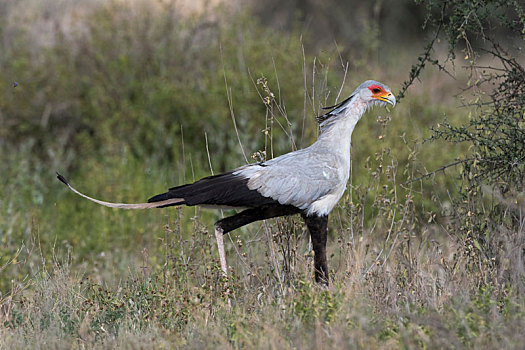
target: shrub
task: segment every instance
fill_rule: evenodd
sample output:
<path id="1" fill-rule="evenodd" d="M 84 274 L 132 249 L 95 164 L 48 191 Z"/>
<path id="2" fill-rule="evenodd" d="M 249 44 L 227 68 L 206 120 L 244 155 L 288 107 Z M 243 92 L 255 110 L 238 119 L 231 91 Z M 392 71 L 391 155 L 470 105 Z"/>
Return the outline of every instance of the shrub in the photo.
<path id="1" fill-rule="evenodd" d="M 420 56 L 402 90 L 401 96 L 421 73 L 427 62 L 445 71 L 455 57 L 458 49 L 462 49 L 468 75 L 468 79 L 460 99 L 470 112 L 467 123 L 456 126 L 446 120 L 433 128 L 432 140 L 443 139 L 452 143 L 467 142 L 469 147 L 468 155 L 440 168 L 442 170 L 452 166 L 459 166 L 461 177 L 459 197 L 455 199 L 452 214 L 455 224 L 447 226 L 448 230 L 454 232 L 463 245 L 463 256 L 471 270 L 477 273 L 479 283 L 496 285 L 497 294 L 505 289 L 506 283 L 523 293 L 525 274 L 522 264 L 508 263 L 523 261 L 525 254 L 525 243 L 523 233 L 525 202 L 523 196 L 525 180 L 525 72 L 521 59 L 523 55 L 517 46 L 525 37 L 525 11 L 517 1 L 444 1 L 428 0 L 423 2 L 428 10 L 427 25 L 434 28 L 434 38 L 427 44 L 424 54 Z M 442 60 L 434 58 L 432 51 L 443 34 L 449 46 L 447 59 Z"/>

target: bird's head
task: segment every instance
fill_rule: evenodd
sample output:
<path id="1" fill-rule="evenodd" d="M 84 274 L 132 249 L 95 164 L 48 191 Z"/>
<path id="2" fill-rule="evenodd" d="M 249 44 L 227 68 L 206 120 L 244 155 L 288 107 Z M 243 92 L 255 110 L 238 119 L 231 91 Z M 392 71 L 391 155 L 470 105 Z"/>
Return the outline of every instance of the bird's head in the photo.
<path id="1" fill-rule="evenodd" d="M 389 88 L 385 85 L 379 82 L 371 80 L 366 81 L 357 88 L 355 93 L 359 94 L 360 97 L 370 106 L 376 105 L 378 104 L 384 106 L 388 103 L 395 107 L 396 101 L 395 97 Z"/>
<path id="2" fill-rule="evenodd" d="M 395 106 L 396 102 L 395 96 L 387 86 L 379 82 L 371 80 L 368 80 L 363 83 L 345 100 L 333 106 L 322 108 L 330 111 L 316 118 L 317 122 L 323 127 L 331 123 L 331 121 L 337 120 L 338 116 L 344 115 L 349 110 L 348 107 L 355 103 L 363 108 L 363 101 L 364 103 L 364 108 L 359 116 L 359 119 L 365 110 L 376 105 L 385 106 L 388 104 Z"/>

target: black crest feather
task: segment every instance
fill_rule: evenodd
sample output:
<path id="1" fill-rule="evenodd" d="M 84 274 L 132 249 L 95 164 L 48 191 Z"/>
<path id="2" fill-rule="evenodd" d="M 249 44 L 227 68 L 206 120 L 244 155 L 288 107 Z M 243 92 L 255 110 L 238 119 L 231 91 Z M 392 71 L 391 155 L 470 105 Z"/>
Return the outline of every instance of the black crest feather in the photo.
<path id="1" fill-rule="evenodd" d="M 354 96 L 354 94 L 348 97 L 348 98 L 337 104 L 329 107 L 324 107 L 321 109 L 326 110 L 331 110 L 326 113 L 322 115 L 316 117 L 316 120 L 318 124 L 320 124 L 343 111 L 345 109 L 344 105 L 346 105 Z"/>

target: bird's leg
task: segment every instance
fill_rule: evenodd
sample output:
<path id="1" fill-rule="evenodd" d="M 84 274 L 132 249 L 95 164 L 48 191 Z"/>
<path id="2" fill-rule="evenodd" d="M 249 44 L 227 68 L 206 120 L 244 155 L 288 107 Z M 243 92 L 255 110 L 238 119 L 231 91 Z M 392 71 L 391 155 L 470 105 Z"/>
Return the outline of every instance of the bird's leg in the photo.
<path id="1" fill-rule="evenodd" d="M 217 244 L 220 257 L 221 268 L 224 274 L 227 275 L 227 269 L 223 239 L 223 235 L 229 232 L 252 222 L 281 216 L 295 214 L 301 212 L 296 207 L 290 206 L 269 204 L 271 205 L 262 206 L 258 208 L 248 209 L 229 217 L 220 220 L 214 225 Z"/>
<path id="2" fill-rule="evenodd" d="M 329 280 L 327 264 L 326 252 L 327 234 L 328 230 L 327 226 L 328 220 L 328 216 L 308 216 L 305 214 L 301 214 L 309 230 L 315 255 L 314 257 L 315 277 L 316 282 L 325 285 L 329 285 Z"/>
<path id="3" fill-rule="evenodd" d="M 227 217 L 216 222 L 214 226 L 222 272 L 227 276 L 227 269 L 223 239 L 223 235 L 229 232 L 252 222 L 281 216 L 295 214 L 301 212 L 295 207 L 291 206 L 270 204 L 271 205 L 262 206 L 258 208 L 248 209 L 229 217 Z"/>
<path id="4" fill-rule="evenodd" d="M 214 225 L 215 233 L 215 234 L 219 256 L 221 268 L 225 277 L 226 276 L 228 272 L 227 267 L 225 255 L 224 243 L 223 239 L 224 231 L 220 224 L 220 222 L 218 222 Z"/>
<path id="5" fill-rule="evenodd" d="M 219 220 L 216 224 L 223 230 L 223 234 L 227 233 L 252 222 L 282 216 L 300 213 L 299 209 L 291 205 L 269 204 L 256 208 L 248 209 L 229 217 Z"/>
<path id="6" fill-rule="evenodd" d="M 228 272 L 225 254 L 224 244 L 223 237 L 223 230 L 218 221 L 214 226 L 219 256 L 221 268 L 224 277 L 227 278 Z M 226 280 L 225 284 L 227 299 L 228 306 L 231 307 L 231 301 L 229 296 L 230 292 L 228 287 L 228 283 Z"/>

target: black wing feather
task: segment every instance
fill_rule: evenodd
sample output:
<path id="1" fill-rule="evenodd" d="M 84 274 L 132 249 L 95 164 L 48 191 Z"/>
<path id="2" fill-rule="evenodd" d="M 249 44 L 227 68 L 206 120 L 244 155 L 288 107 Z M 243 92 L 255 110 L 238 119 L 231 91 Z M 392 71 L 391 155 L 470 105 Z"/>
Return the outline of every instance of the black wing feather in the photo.
<path id="1" fill-rule="evenodd" d="M 191 184 L 187 184 L 171 188 L 165 193 L 157 195 L 149 199 L 148 202 L 155 202 L 175 198 L 181 198 L 185 201 L 181 203 L 189 206 L 200 205 L 211 205 L 248 208 L 253 208 L 268 204 L 274 204 L 278 202 L 271 198 L 262 196 L 258 191 L 249 189 L 247 185 L 248 179 L 238 175 L 234 175 L 232 171 L 222 174 L 206 177 Z"/>

